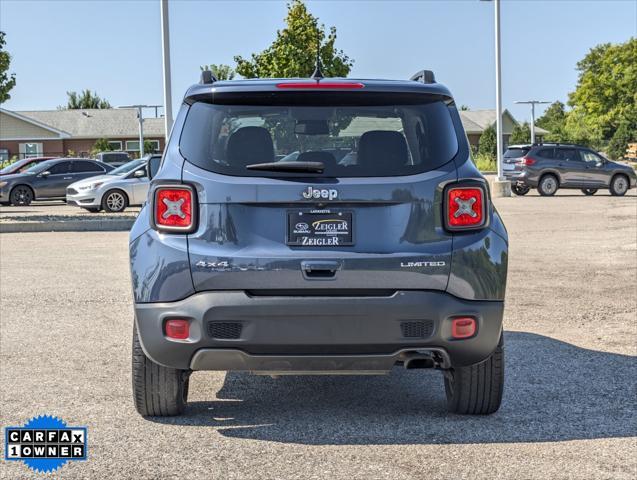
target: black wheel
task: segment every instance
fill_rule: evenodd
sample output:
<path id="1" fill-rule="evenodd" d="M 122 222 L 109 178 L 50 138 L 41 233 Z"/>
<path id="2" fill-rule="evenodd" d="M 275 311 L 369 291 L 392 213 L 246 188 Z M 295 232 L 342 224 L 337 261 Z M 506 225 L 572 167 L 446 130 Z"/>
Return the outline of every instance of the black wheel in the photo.
<path id="1" fill-rule="evenodd" d="M 464 367 L 457 367 L 445 372 L 445 387 L 448 410 L 454 413 L 465 414 L 476 414 L 481 415 L 495 413 L 499 408 L 501 403 L 504 383 L 504 358 L 503 339 L 502 335 L 496 349 L 484 362 Z"/>
<path id="2" fill-rule="evenodd" d="M 10 194 L 10 201 L 12 205 L 17 206 L 26 206 L 30 205 L 34 198 L 34 192 L 29 186 L 25 185 L 18 185 L 14 187 Z"/>
<path id="3" fill-rule="evenodd" d="M 165 367 L 155 363 L 144 354 L 140 344 L 136 328 L 134 326 L 133 335 L 132 358 L 132 381 L 133 393 L 135 408 L 141 416 L 173 416 L 182 414 L 185 409 L 187 401 L 190 371 Z"/>
<path id="4" fill-rule="evenodd" d="M 102 202 L 102 207 L 105 211 L 115 213 L 124 211 L 128 204 L 128 198 L 125 192 L 117 189 L 113 189 L 106 192 L 103 197 Z"/>
<path id="5" fill-rule="evenodd" d="M 612 178 L 609 189 L 613 196 L 623 196 L 628 191 L 629 187 L 629 181 L 626 176 L 621 174 L 617 174 Z"/>
<path id="6" fill-rule="evenodd" d="M 550 174 L 546 174 L 541 178 L 537 188 L 540 195 L 545 196 L 553 196 L 559 188 L 559 184 L 558 180 L 554 175 Z"/>
<path id="7" fill-rule="evenodd" d="M 581 189 L 581 190 L 584 195 L 591 196 L 595 194 L 598 190 L 599 189 L 589 188 L 584 188 L 586 189 Z"/>
<path id="8" fill-rule="evenodd" d="M 94 213 L 99 213 L 101 210 L 101 208 L 97 207 L 82 207 L 89 212 Z"/>
<path id="9" fill-rule="evenodd" d="M 511 189 L 516 195 L 521 196 L 525 195 L 530 191 L 530 187 L 522 185 L 512 185 Z"/>

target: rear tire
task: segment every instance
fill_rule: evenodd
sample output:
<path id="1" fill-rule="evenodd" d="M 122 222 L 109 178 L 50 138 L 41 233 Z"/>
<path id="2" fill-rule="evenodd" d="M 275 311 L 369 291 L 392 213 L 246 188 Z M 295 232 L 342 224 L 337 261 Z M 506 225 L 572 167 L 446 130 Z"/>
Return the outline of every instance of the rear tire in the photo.
<path id="1" fill-rule="evenodd" d="M 482 415 L 491 414 L 497 411 L 501 404 L 504 382 L 504 357 L 503 338 L 502 333 L 496 349 L 486 360 L 480 363 L 464 367 L 457 367 L 445 372 L 445 388 L 448 410 L 453 413 Z"/>
<path id="2" fill-rule="evenodd" d="M 132 379 L 133 393 L 135 408 L 141 416 L 173 416 L 182 414 L 186 407 L 188 391 L 190 371 L 170 368 L 158 364 L 149 359 L 143 352 L 135 326 L 133 332 L 132 361 Z"/>
<path id="3" fill-rule="evenodd" d="M 589 188 L 584 188 L 586 189 L 581 189 L 581 190 L 584 195 L 591 196 L 595 194 L 598 190 L 599 189 Z"/>
<path id="4" fill-rule="evenodd" d="M 559 187 L 559 183 L 557 178 L 551 174 L 546 174 L 541 178 L 537 188 L 540 195 L 545 196 L 553 196 L 557 191 Z"/>
<path id="5" fill-rule="evenodd" d="M 621 174 L 617 174 L 612 178 L 609 189 L 611 194 L 614 196 L 623 196 L 628 191 L 629 187 L 629 181 L 626 176 Z"/>
<path id="6" fill-rule="evenodd" d="M 513 193 L 514 193 L 519 196 L 523 196 L 530 192 L 530 187 L 526 186 L 518 185 L 512 185 L 511 190 L 512 188 Z"/>

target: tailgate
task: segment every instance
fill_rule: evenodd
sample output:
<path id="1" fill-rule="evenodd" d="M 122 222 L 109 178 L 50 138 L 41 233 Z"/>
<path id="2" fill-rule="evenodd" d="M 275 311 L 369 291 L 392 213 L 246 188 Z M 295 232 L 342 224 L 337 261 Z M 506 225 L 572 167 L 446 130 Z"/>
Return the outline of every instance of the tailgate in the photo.
<path id="1" fill-rule="evenodd" d="M 452 237 L 441 226 L 442 185 L 456 179 L 454 163 L 450 162 L 435 170 L 415 175 L 383 178 L 291 179 L 237 177 L 217 174 L 185 162 L 182 180 L 197 186 L 200 220 L 198 229 L 188 237 L 189 259 L 195 290 L 248 290 L 258 292 L 275 290 L 288 292 L 318 290 L 366 291 L 370 290 L 425 289 L 444 290 L 447 284 L 451 261 Z M 318 198 L 311 194 L 318 190 Z"/>

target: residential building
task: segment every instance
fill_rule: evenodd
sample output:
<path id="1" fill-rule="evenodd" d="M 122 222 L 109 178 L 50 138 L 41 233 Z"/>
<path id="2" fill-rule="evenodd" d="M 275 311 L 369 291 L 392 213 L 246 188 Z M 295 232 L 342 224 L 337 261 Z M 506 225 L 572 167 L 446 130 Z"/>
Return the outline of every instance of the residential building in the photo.
<path id="1" fill-rule="evenodd" d="M 477 148 L 479 143 L 479 140 L 484 130 L 490 126 L 495 126 L 497 116 L 495 109 L 487 109 L 485 110 L 464 110 L 460 111 L 460 115 L 462 123 L 467 135 L 470 145 Z M 506 151 L 513 128 L 519 123 L 508 110 L 503 110 L 503 147 Z M 536 126 L 535 128 L 536 142 L 541 143 L 544 135 L 548 134 L 548 131 Z"/>
<path id="2" fill-rule="evenodd" d="M 21 158 L 43 156 L 57 156 L 72 155 L 88 157 L 96 141 L 103 138 L 108 140 L 113 150 L 125 151 L 134 156 L 139 155 L 139 126 L 136 109 L 88 109 L 37 111 L 11 111 L 0 108 L 0 161 L 16 157 Z M 155 151 L 163 151 L 165 142 L 164 118 L 144 118 L 144 139 L 153 142 Z"/>
<path id="3" fill-rule="evenodd" d="M 88 157 L 96 141 L 102 138 L 107 139 L 113 150 L 125 151 L 134 156 L 139 154 L 139 128 L 136 109 L 91 109 L 36 111 L 11 111 L 0 108 L 0 162 L 13 157 L 60 156 L 69 154 Z M 471 145 L 477 147 L 481 136 L 485 129 L 495 124 L 496 116 L 495 110 L 466 110 L 460 112 L 461 119 Z M 164 118 L 144 118 L 144 138 L 154 143 L 156 151 L 164 151 Z M 506 150 L 513 128 L 519 123 L 506 109 L 503 113 L 503 142 Z M 352 124 L 347 129 L 353 136 L 359 128 L 371 129 L 369 125 Z M 547 131 L 536 126 L 536 141 L 541 142 Z M 377 129 L 393 128 L 381 122 Z M 371 122 L 378 121 L 370 118 Z"/>

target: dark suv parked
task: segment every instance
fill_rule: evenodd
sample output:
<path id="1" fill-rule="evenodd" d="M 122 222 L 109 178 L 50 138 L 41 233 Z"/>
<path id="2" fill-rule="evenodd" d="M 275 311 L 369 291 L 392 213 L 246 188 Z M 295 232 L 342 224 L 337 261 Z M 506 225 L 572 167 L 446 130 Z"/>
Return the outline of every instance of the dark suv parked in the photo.
<path id="1" fill-rule="evenodd" d="M 546 196 L 554 195 L 559 188 L 580 189 L 585 195 L 593 195 L 601 188 L 608 188 L 613 195 L 623 195 L 631 188 L 635 187 L 637 178 L 633 169 L 629 166 L 610 161 L 587 147 L 569 144 L 510 145 L 503 157 L 503 169 L 505 177 L 512 181 L 512 190 L 518 195 L 525 195 L 532 188 L 537 188 L 540 194 Z"/>
<path id="2" fill-rule="evenodd" d="M 21 206 L 27 206 L 34 200 L 46 200 L 65 199 L 67 186 L 75 182 L 89 177 L 103 174 L 113 170 L 112 166 L 95 160 L 76 158 L 60 158 L 45 161 L 37 164 L 19 174 L 8 175 L 0 177 L 0 203 Z"/>
<path id="3" fill-rule="evenodd" d="M 174 125 L 161 167 L 150 183 L 149 199 L 130 232 L 130 253 L 135 315 L 132 361 L 135 406 L 141 415 L 176 415 L 185 409 L 190 372 L 198 370 L 246 371 L 258 374 L 385 374 L 398 364 L 410 369 L 433 368 L 443 371 L 449 410 L 460 413 L 487 414 L 497 410 L 501 401 L 504 373 L 502 326 L 508 254 L 507 232 L 490 199 L 487 183 L 474 165 L 457 109 L 450 92 L 426 70 L 405 81 L 326 79 L 272 79 L 217 81 L 204 71 L 202 83 L 189 88 Z M 277 162 L 295 151 L 297 157 Z"/>

